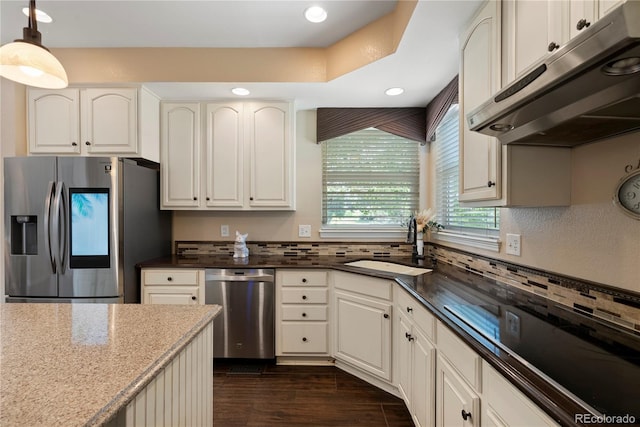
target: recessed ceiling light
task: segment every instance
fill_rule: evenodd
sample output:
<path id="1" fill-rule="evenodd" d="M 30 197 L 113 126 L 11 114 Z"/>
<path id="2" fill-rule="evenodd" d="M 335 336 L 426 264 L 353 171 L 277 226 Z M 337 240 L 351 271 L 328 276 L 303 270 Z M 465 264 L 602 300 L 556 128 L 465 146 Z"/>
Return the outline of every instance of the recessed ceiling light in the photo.
<path id="1" fill-rule="evenodd" d="M 37 9 L 35 11 L 36 16 L 36 20 L 39 22 L 46 23 L 51 23 L 53 20 L 47 13 L 41 10 Z M 28 8 L 23 8 L 22 11 L 25 16 L 29 17 L 29 8 L 27 7 Z"/>
<path id="2" fill-rule="evenodd" d="M 405 91 L 404 90 L 403 88 L 395 87 L 394 88 L 390 88 L 385 91 L 385 94 L 389 96 L 396 96 L 401 94 Z"/>
<path id="3" fill-rule="evenodd" d="M 240 87 L 236 87 L 231 90 L 232 93 L 239 96 L 246 96 L 250 94 L 250 92 L 248 89 Z"/>
<path id="4" fill-rule="evenodd" d="M 326 10 L 319 6 L 311 6 L 305 10 L 304 15 L 307 20 L 313 23 L 319 23 L 325 21 L 327 18 L 327 14 Z"/>

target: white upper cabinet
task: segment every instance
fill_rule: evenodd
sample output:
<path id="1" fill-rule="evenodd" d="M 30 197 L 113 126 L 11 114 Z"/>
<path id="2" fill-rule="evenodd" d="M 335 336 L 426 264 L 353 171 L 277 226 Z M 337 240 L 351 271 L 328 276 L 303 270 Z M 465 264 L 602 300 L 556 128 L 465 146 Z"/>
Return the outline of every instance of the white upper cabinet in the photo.
<path id="1" fill-rule="evenodd" d="M 503 73 L 504 85 L 523 76 L 531 65 L 553 52 L 565 42 L 566 38 L 563 34 L 563 2 L 554 0 L 506 0 L 502 2 L 503 66 Z"/>
<path id="2" fill-rule="evenodd" d="M 206 104 L 206 206 L 210 207 L 233 208 L 242 208 L 244 204 L 244 107 L 243 103 L 215 104 Z"/>
<path id="3" fill-rule="evenodd" d="M 90 156 L 137 156 L 158 162 L 159 112 L 159 101 L 157 97 L 144 88 L 69 88 L 60 90 L 29 89 L 27 93 L 29 154 L 74 154 Z"/>
<path id="4" fill-rule="evenodd" d="M 460 38 L 461 53 L 460 90 L 460 162 L 461 168 L 459 201 L 476 200 L 492 200 L 499 199 L 501 194 L 500 171 L 500 156 L 499 143 L 496 138 L 471 131 L 465 118 L 466 114 L 490 98 L 500 87 L 500 69 L 501 65 L 500 34 L 501 30 L 500 19 L 500 1 L 489 0 L 476 15 Z"/>
<path id="5" fill-rule="evenodd" d="M 162 116 L 162 157 L 161 164 L 163 203 L 161 208 L 170 209 L 223 210 L 295 210 L 294 192 L 295 186 L 295 163 L 293 105 L 289 103 L 221 103 L 197 103 L 179 104 L 163 103 Z M 172 107 L 189 105 L 191 112 L 171 112 Z M 200 111 L 204 112 L 204 126 L 200 124 Z M 181 146 L 188 150 L 183 152 Z"/>
<path id="6" fill-rule="evenodd" d="M 267 207 L 278 207 L 287 208 L 292 207 L 294 186 L 293 180 L 295 159 L 292 155 L 293 143 L 292 118 L 293 114 L 292 105 L 288 103 L 252 103 L 247 105 L 246 120 L 247 141 L 250 153 L 250 194 L 249 205 L 254 208 Z"/>
<path id="7" fill-rule="evenodd" d="M 200 105 L 196 103 L 163 103 L 161 110 L 162 114 L 161 149 L 161 203 L 163 208 L 171 209 L 176 208 L 197 208 L 200 204 Z"/>

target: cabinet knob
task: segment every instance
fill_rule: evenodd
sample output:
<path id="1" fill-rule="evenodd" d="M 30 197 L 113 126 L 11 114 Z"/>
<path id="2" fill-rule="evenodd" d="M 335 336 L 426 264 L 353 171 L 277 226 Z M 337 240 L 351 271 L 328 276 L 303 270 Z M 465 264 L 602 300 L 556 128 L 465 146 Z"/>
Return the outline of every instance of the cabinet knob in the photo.
<path id="1" fill-rule="evenodd" d="M 409 314 L 410 313 L 413 311 L 413 308 L 409 307 L 407 307 L 406 310 Z"/>
<path id="2" fill-rule="evenodd" d="M 411 334 L 410 334 L 406 332 L 405 334 L 405 338 L 406 337 L 409 342 L 410 340 L 410 342 L 414 340 L 414 339 Z"/>
<path id="3" fill-rule="evenodd" d="M 385 313 L 384 313 L 383 317 L 386 319 L 390 318 L 389 317 L 389 314 Z"/>
<path id="4" fill-rule="evenodd" d="M 72 142 L 71 145 L 75 147 L 78 145 L 76 142 Z"/>
<path id="5" fill-rule="evenodd" d="M 548 51 L 551 52 L 552 52 L 560 47 L 560 45 L 554 42 L 551 42 L 548 46 Z"/>
<path id="6" fill-rule="evenodd" d="M 304 336 L 302 339 L 303 342 L 306 342 L 307 340 L 306 336 L 305 338 Z"/>
<path id="7" fill-rule="evenodd" d="M 252 197 L 250 197 L 250 201 L 253 201 L 255 199 Z"/>
<path id="8" fill-rule="evenodd" d="M 472 415 L 471 413 L 466 411 L 463 409 L 462 409 L 461 413 L 462 419 L 466 421 L 469 417 L 470 419 Z"/>
<path id="9" fill-rule="evenodd" d="M 590 26 L 591 23 L 585 19 L 583 18 L 578 21 L 576 26 L 577 30 L 581 30 Z"/>
<path id="10" fill-rule="evenodd" d="M 304 294 L 302 297 L 303 300 L 306 300 L 307 298 L 306 294 L 305 296 Z"/>
<path id="11" fill-rule="evenodd" d="M 197 197 L 193 197 L 193 200 L 196 201 L 199 199 Z"/>
<path id="12" fill-rule="evenodd" d="M 307 315 L 307 314 L 303 312 L 302 315 L 302 317 L 306 317 Z"/>
<path id="13" fill-rule="evenodd" d="M 495 182 L 489 181 L 488 182 L 487 186 L 490 187 L 495 186 L 496 184 Z"/>
<path id="14" fill-rule="evenodd" d="M 85 145 L 89 146 L 90 145 L 92 144 L 88 141 L 85 141 Z"/>
<path id="15" fill-rule="evenodd" d="M 210 197 L 206 197 L 206 201 L 210 201 Z"/>
<path id="16" fill-rule="evenodd" d="M 303 278 L 302 281 L 302 283 L 307 283 L 307 279 L 305 278 Z"/>
<path id="17" fill-rule="evenodd" d="M 191 299 L 195 301 L 197 298 L 196 296 L 191 296 Z"/>
<path id="18" fill-rule="evenodd" d="M 173 279 L 170 275 L 168 278 L 167 276 L 167 281 L 171 282 Z"/>

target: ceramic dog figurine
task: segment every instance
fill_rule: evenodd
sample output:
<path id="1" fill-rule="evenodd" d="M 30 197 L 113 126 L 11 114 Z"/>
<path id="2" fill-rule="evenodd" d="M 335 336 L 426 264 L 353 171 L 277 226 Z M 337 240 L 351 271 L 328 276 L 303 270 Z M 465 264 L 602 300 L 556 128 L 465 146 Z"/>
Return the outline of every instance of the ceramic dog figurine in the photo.
<path id="1" fill-rule="evenodd" d="M 246 239 L 248 236 L 248 234 L 241 234 L 236 230 L 236 236 L 234 246 L 234 253 L 233 258 L 247 258 L 249 255 L 249 251 L 246 245 Z"/>

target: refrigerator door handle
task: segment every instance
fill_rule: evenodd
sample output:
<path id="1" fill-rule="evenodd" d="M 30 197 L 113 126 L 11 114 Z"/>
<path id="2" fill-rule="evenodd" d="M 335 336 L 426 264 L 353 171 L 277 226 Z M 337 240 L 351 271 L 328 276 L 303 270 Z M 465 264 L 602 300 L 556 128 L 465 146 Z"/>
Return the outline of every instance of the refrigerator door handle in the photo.
<path id="1" fill-rule="evenodd" d="M 55 211 L 54 224 L 56 225 L 56 229 L 55 233 L 58 238 L 58 264 L 60 273 L 64 275 L 66 268 L 68 241 L 67 224 L 68 219 L 65 187 L 63 182 L 58 182 L 56 186 L 55 205 L 54 207 Z"/>
<path id="2" fill-rule="evenodd" d="M 52 249 L 51 240 L 51 203 L 54 196 L 55 187 L 55 183 L 53 181 L 49 181 L 48 187 L 45 199 L 44 210 L 44 231 L 45 247 L 47 248 L 52 271 L 52 273 L 56 274 L 56 260 L 55 255 Z"/>

